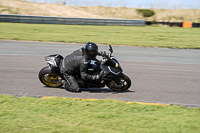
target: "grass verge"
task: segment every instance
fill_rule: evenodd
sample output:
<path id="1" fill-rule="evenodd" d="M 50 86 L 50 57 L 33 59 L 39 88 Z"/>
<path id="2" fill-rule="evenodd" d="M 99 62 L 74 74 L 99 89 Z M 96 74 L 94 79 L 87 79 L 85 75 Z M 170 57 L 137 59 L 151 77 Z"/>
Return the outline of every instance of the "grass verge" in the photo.
<path id="1" fill-rule="evenodd" d="M 78 43 L 83 43 L 89 41 L 94 42 L 98 44 L 107 44 L 109 43 L 115 45 L 127 45 L 132 46 L 153 47 L 181 48 L 194 49 L 200 49 L 200 28 L 192 28 L 170 27 L 149 26 L 143 27 L 119 26 L 100 26 L 78 25 L 64 25 L 42 24 L 33 24 L 11 23 L 0 23 L 0 39 L 17 40 L 45 41 L 50 42 L 55 42 Z"/>
<path id="2" fill-rule="evenodd" d="M 107 133 L 105 132 L 114 133 L 126 133 L 130 132 L 139 133 L 169 133 L 167 132 L 174 133 L 200 133 L 200 108 L 185 108 L 178 106 L 166 106 L 146 105 L 142 105 L 134 103 L 127 104 L 123 102 L 111 100 L 105 101 L 101 100 L 97 101 L 90 101 L 76 100 L 68 98 L 40 99 L 39 98 L 23 97 L 17 98 L 12 96 L 0 95 L 0 132 L 13 133 L 21 133 L 48 132 L 52 133 L 61 132 L 75 132 L 77 133 L 88 132 Z"/>

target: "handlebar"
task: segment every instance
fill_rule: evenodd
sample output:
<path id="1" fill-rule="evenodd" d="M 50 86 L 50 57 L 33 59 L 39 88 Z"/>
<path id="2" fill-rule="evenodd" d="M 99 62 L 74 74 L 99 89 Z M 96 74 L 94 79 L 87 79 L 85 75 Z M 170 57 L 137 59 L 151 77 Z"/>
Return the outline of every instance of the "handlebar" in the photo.
<path id="1" fill-rule="evenodd" d="M 104 50 L 102 53 L 102 51 L 97 53 L 99 54 L 97 55 L 104 57 L 109 57 Z"/>

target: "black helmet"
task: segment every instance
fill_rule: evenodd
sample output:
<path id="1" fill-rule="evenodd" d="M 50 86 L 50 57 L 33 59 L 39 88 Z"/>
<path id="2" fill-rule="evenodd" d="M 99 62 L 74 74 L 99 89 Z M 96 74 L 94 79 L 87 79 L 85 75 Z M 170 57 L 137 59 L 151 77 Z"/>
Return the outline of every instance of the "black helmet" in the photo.
<path id="1" fill-rule="evenodd" d="M 85 45 L 85 50 L 87 55 L 92 59 L 93 59 L 97 56 L 98 52 L 98 47 L 95 43 L 91 42 L 86 42 Z"/>

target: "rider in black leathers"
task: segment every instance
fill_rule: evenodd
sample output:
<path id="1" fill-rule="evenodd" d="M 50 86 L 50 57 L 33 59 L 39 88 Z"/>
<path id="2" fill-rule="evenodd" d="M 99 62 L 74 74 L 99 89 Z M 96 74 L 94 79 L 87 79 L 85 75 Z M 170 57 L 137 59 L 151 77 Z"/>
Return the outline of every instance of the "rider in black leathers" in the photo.
<path id="1" fill-rule="evenodd" d="M 98 53 L 98 46 L 94 43 L 90 42 L 86 42 L 84 47 L 75 51 L 69 55 L 66 56 L 63 60 L 60 67 L 61 72 L 63 75 L 65 79 L 65 82 L 63 83 L 66 90 L 73 92 L 80 92 L 80 89 L 78 84 L 77 81 L 74 76 L 78 73 L 81 75 L 81 78 L 87 81 L 87 80 L 94 81 L 92 80 L 100 81 L 102 77 L 102 72 L 100 72 L 100 74 L 95 75 L 91 75 L 87 73 L 88 66 L 88 62 L 92 59 L 98 60 L 96 58 L 96 57 Z"/>

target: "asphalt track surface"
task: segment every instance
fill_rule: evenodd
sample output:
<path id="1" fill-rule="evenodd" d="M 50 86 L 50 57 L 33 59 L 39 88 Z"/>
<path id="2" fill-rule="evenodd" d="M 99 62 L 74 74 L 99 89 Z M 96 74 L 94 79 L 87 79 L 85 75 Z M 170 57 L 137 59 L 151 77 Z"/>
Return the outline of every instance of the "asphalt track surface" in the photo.
<path id="1" fill-rule="evenodd" d="M 97 88 L 82 88 L 82 93 L 71 93 L 62 88 L 49 88 L 40 83 L 38 77 L 38 73 L 40 69 L 46 66 L 44 58 L 46 55 L 55 54 L 60 54 L 64 56 L 85 45 L 81 44 L 51 43 L 41 42 L 9 41 L 5 40 L 0 40 L 0 94 L 33 96 L 37 97 L 44 96 L 55 96 L 62 97 L 83 98 L 108 99 L 124 100 L 127 101 L 148 102 L 174 104 L 179 104 L 189 106 L 200 107 L 200 50 L 190 49 L 180 49 L 158 48 L 148 48 L 124 46 L 113 46 L 114 51 L 114 55 L 120 62 L 125 74 L 126 74 L 132 79 L 132 85 L 128 91 L 120 92 L 114 92 L 106 87 L 101 89 Z M 99 45 L 99 51 L 108 51 L 106 45 Z"/>

